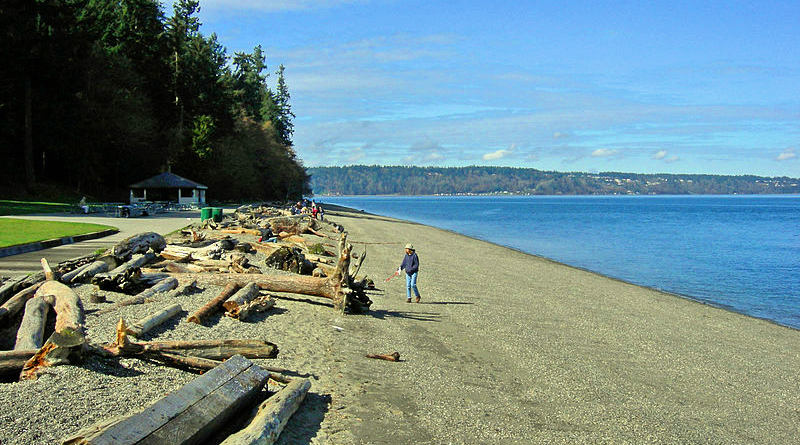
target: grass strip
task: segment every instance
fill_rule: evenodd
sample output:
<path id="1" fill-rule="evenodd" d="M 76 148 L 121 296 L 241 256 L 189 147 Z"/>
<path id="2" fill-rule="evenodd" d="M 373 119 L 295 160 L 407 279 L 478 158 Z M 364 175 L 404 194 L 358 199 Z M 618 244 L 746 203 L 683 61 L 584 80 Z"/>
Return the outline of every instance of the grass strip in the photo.
<path id="1" fill-rule="evenodd" d="M 39 213 L 49 213 L 70 212 L 75 206 L 75 205 L 64 203 L 42 202 L 21 201 L 7 200 L 0 200 L 0 216 Z"/>
<path id="2" fill-rule="evenodd" d="M 66 222 L 46 221 L 28 220 L 12 218 L 0 218 L 0 248 L 40 241 L 91 233 L 114 228 L 110 226 L 95 224 Z"/>

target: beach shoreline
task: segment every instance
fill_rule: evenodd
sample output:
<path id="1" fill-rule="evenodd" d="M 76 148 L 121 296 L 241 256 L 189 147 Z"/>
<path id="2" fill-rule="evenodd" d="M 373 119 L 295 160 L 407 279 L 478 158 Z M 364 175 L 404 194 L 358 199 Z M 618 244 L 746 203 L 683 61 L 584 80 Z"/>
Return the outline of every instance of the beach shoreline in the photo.
<path id="1" fill-rule="evenodd" d="M 343 226 L 357 255 L 367 254 L 360 273 L 374 279 L 377 289 L 369 294 L 373 302 L 370 313 L 341 315 L 326 300 L 282 294 L 275 310 L 243 323 L 218 315 L 205 327 L 177 320 L 151 335 L 160 339 L 261 338 L 279 345 L 279 358 L 254 362 L 291 370 L 290 376 L 309 378 L 313 385 L 306 401 L 288 423 L 277 444 L 383 444 L 720 443 L 793 443 L 800 423 L 800 333 L 794 329 L 586 271 L 500 245 L 429 226 L 345 208 L 326 207 L 326 218 Z M 81 366 L 58 366 L 36 381 L 0 385 L 0 403 L 11 408 L 0 414 L 0 444 L 50 443 L 123 407 L 137 410 L 194 378 L 192 374 L 127 358 L 117 364 L 94 359 Z M 169 295 L 147 304 L 121 308 L 119 312 L 87 317 L 90 338 L 95 342 L 112 341 L 118 316 L 134 321 L 175 298 Z M 405 243 L 414 243 L 420 258 L 421 304 L 405 302 L 405 281 L 400 277 L 384 282 L 398 267 Z M 209 286 L 204 292 L 180 299 L 185 312 L 190 313 L 220 290 Z M 366 359 L 365 355 L 399 352 L 400 362 Z M 86 285 L 77 289 L 83 300 L 93 291 Z M 86 302 L 87 311 L 99 306 Z"/>

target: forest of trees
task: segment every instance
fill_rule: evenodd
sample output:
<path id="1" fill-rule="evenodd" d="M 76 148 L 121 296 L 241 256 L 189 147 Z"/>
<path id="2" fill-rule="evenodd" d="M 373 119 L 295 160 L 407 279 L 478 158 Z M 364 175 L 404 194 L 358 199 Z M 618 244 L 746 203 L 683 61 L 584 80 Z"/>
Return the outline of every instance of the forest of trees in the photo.
<path id="1" fill-rule="evenodd" d="M 313 192 L 317 195 L 378 195 L 497 194 L 568 195 L 657 194 L 731 194 L 800 193 L 800 179 L 783 177 L 777 178 L 750 176 L 696 175 L 657 174 L 556 172 L 524 168 L 478 166 L 466 167 L 430 167 L 362 166 L 308 168 Z"/>
<path id="2" fill-rule="evenodd" d="M 121 200 L 127 196 L 127 186 L 171 168 L 172 172 L 207 185 L 210 199 L 294 199 L 309 191 L 309 176 L 292 148 L 293 115 L 282 65 L 274 71 L 276 89 L 267 87 L 268 69 L 262 47 L 229 56 L 214 34 L 205 37 L 200 31 L 198 0 L 176 0 L 171 18 L 166 16 L 158 0 L 0 0 L 0 61 L 0 186 L 7 191 L 22 186 L 33 193 L 40 183 L 54 184 L 104 200 Z"/>

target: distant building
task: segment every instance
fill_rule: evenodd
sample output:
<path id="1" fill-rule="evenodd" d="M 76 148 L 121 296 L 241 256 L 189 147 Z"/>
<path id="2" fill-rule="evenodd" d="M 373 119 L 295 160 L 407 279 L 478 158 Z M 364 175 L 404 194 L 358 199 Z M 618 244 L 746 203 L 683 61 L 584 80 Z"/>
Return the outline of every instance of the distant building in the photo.
<path id="1" fill-rule="evenodd" d="M 146 201 L 162 201 L 177 202 L 181 204 L 204 204 L 206 201 L 206 191 L 209 187 L 174 174 L 170 172 L 165 172 L 158 175 L 129 186 L 130 190 L 130 204 Z"/>

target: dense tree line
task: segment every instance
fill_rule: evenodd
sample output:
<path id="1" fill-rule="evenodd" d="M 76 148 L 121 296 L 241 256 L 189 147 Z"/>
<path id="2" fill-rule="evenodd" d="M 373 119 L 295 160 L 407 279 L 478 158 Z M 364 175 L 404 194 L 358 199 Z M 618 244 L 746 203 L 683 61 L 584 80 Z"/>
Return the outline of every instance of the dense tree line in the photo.
<path id="1" fill-rule="evenodd" d="M 318 195 L 386 195 L 493 194 L 503 193 L 545 195 L 600 195 L 623 194 L 739 194 L 800 193 L 800 179 L 750 176 L 696 175 L 608 173 L 586 173 L 543 171 L 534 169 L 479 166 L 446 168 L 440 167 L 362 166 L 308 168 L 313 192 Z"/>
<path id="2" fill-rule="evenodd" d="M 209 186 L 209 197 L 219 199 L 264 198 L 296 198 L 308 190 L 308 176 L 292 148 L 293 116 L 282 64 L 275 72 L 277 78 L 274 92 L 267 86 L 268 69 L 262 47 L 229 56 L 214 34 L 205 37 L 200 31 L 198 0 L 176 0 L 171 17 L 166 17 L 158 0 L 0 0 L 0 61 L 0 136 L 2 155 L 0 184 L 8 188 L 20 183 L 33 191 L 39 182 L 56 183 L 102 199 L 120 199 L 127 196 L 126 186 L 159 173 L 169 166 L 173 172 Z"/>

